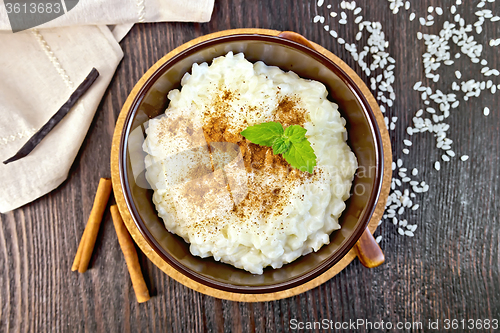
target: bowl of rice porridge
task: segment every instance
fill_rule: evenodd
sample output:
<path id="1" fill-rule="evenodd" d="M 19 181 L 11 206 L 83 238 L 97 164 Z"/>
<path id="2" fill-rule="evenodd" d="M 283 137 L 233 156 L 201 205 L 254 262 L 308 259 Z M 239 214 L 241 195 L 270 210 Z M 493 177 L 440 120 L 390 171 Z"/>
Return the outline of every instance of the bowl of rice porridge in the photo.
<path id="1" fill-rule="evenodd" d="M 203 39 L 188 47 L 176 49 L 151 68 L 136 86 L 124 108 L 126 116 L 119 140 L 119 184 L 134 225 L 147 244 L 146 256 L 150 251 L 183 276 L 202 285 L 227 292 L 254 294 L 278 292 L 298 286 L 319 276 L 338 262 L 356 243 L 367 227 L 380 195 L 384 168 L 381 136 L 370 105 L 357 85 L 336 63 L 307 44 L 282 35 L 235 33 Z"/>

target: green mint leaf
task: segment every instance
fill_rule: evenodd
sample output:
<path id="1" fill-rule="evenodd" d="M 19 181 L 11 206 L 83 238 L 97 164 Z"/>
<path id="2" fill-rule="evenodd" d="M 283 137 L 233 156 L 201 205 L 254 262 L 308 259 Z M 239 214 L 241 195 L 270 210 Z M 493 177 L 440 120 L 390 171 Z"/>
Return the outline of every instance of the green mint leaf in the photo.
<path id="1" fill-rule="evenodd" d="M 288 151 L 291 145 L 291 144 L 290 140 L 282 137 L 276 139 L 273 145 L 273 154 L 275 155 L 282 154 Z"/>
<path id="2" fill-rule="evenodd" d="M 288 163 L 293 167 L 297 169 L 302 171 L 306 171 L 312 174 L 313 170 L 316 165 L 316 156 L 312 147 L 309 141 L 306 139 L 297 143 L 293 143 L 288 151 L 283 154 L 283 156 Z"/>
<path id="3" fill-rule="evenodd" d="M 272 147 L 275 155 L 281 154 L 291 166 L 301 171 L 306 171 L 312 174 L 316 163 L 316 156 L 308 140 L 305 135 L 307 130 L 299 125 L 292 125 L 283 130 L 283 126 L 277 122 L 267 122 L 248 127 L 240 134 L 253 143 L 263 146 Z"/>
<path id="4" fill-rule="evenodd" d="M 284 132 L 284 136 L 290 139 L 293 143 L 300 142 L 306 139 L 305 134 L 307 131 L 306 129 L 299 125 L 294 125 L 287 127 Z"/>
<path id="5" fill-rule="evenodd" d="M 276 122 L 267 122 L 248 127 L 240 133 L 243 136 L 251 142 L 263 146 L 272 147 L 275 140 L 283 136 L 284 130 L 281 124 Z"/>

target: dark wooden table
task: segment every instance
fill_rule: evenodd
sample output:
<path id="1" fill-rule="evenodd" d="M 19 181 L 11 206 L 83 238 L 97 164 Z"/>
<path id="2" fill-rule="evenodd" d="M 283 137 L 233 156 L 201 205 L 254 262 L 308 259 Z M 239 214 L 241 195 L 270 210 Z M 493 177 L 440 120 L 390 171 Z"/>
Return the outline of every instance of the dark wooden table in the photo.
<path id="1" fill-rule="evenodd" d="M 16 211 L 0 216 L 0 331 L 59 332 L 181 332 L 223 331 L 228 332 L 292 332 L 290 321 L 306 322 L 319 321 L 347 322 L 363 319 L 373 322 L 422 322 L 427 331 L 428 320 L 439 321 L 441 333 L 446 319 L 469 320 L 500 319 L 499 181 L 500 169 L 500 138 L 499 93 L 483 92 L 481 96 L 462 103 L 447 121 L 451 127 L 449 134 L 457 153 L 472 156 L 466 163 L 456 159 L 443 165 L 439 173 L 432 166 L 441 154 L 431 134 L 416 136 L 410 155 L 402 155 L 404 133 L 416 110 L 424 106 L 417 92 L 412 90 L 413 83 L 421 80 L 434 87 L 448 87 L 454 79 L 454 69 L 442 70 L 440 83 L 435 84 L 425 79 L 421 58 L 425 50 L 424 44 L 416 38 L 416 31 L 437 33 L 445 18 L 451 19 L 448 9 L 455 1 L 421 0 L 411 2 L 418 19 L 408 21 L 409 12 L 393 15 L 386 0 L 358 1 L 366 19 L 382 23 L 391 54 L 396 60 L 394 85 L 397 97 L 390 115 L 399 117 L 396 128 L 391 134 L 395 157 L 404 159 L 406 165 L 415 166 L 430 186 L 430 191 L 420 197 L 421 209 L 404 215 L 413 224 L 419 224 L 414 238 L 400 236 L 392 223 L 383 223 L 376 233 L 384 236 L 381 245 L 386 255 L 386 264 L 376 269 L 366 269 L 356 260 L 338 275 L 318 288 L 291 298 L 273 302 L 249 304 L 220 300 L 197 293 L 172 280 L 140 253 L 140 260 L 153 298 L 145 304 L 137 303 L 109 213 L 105 217 L 88 272 L 83 275 L 69 271 L 92 203 L 99 178 L 110 175 L 109 165 L 111 142 L 115 121 L 125 100 L 135 83 L 151 65 L 172 49 L 200 35 L 232 28 L 254 27 L 296 31 L 327 48 L 344 60 L 369 84 L 369 80 L 342 45 L 338 44 L 313 18 L 318 13 L 330 19 L 326 6 L 329 2 L 339 14 L 339 0 L 328 0 L 319 9 L 314 1 L 265 1 L 217 0 L 211 22 L 203 24 L 183 23 L 140 24 L 135 26 L 121 44 L 125 55 L 99 107 L 86 139 L 67 179 L 57 190 Z M 500 23 L 487 22 L 483 34 L 470 33 L 484 45 L 483 55 L 491 68 L 500 68 L 499 47 L 487 46 L 489 39 L 500 37 Z M 433 27 L 422 28 L 417 21 L 431 4 L 445 8 L 445 13 Z M 355 25 L 351 16 L 347 25 L 331 24 L 346 41 L 355 42 Z M 467 76 L 478 78 L 481 66 L 471 64 L 463 55 L 456 65 Z M 478 0 L 472 0 L 458 9 L 471 24 Z M 500 4 L 487 3 L 487 7 L 500 15 Z M 483 106 L 489 106 L 492 112 L 487 118 L 482 114 Z M 368 331 L 361 327 L 342 331 Z M 458 328 L 456 332 L 493 330 L 471 330 Z M 499 85 L 500 77 L 491 76 L 494 82 Z"/>

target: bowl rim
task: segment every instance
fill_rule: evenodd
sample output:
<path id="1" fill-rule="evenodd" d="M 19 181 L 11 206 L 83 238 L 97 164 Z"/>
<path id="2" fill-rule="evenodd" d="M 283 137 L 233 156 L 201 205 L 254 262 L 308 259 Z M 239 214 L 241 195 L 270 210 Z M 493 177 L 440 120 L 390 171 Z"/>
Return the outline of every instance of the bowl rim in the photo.
<path id="1" fill-rule="evenodd" d="M 177 53 L 155 68 L 153 73 L 149 75 L 149 70 L 144 76 L 148 75 L 147 80 L 140 87 L 128 109 L 120 137 L 118 157 L 119 180 L 123 191 L 125 202 L 134 223 L 140 233 L 155 253 L 163 260 L 183 275 L 203 285 L 223 291 L 246 294 L 254 294 L 278 292 L 296 287 L 321 275 L 333 266 L 351 250 L 368 225 L 379 200 L 382 188 L 384 169 L 384 153 L 381 133 L 372 107 L 361 90 L 351 77 L 337 64 L 325 55 L 315 50 L 296 42 L 278 36 L 258 33 L 235 33 L 237 34 L 224 35 L 201 41 Z M 274 284 L 251 286 L 229 284 L 209 278 L 183 265 L 161 247 L 142 220 L 131 196 L 131 190 L 127 181 L 128 175 L 126 167 L 127 157 L 126 148 L 132 123 L 131 119 L 137 112 L 140 104 L 151 87 L 170 65 L 176 62 L 183 57 L 191 54 L 202 48 L 222 42 L 239 40 L 265 41 L 292 47 L 314 58 L 336 74 L 346 85 L 358 100 L 369 123 L 370 132 L 375 144 L 375 151 L 376 171 L 373 189 L 369 200 L 359 219 L 363 220 L 354 230 L 353 234 L 344 242 L 336 252 L 312 269 L 290 280 Z"/>

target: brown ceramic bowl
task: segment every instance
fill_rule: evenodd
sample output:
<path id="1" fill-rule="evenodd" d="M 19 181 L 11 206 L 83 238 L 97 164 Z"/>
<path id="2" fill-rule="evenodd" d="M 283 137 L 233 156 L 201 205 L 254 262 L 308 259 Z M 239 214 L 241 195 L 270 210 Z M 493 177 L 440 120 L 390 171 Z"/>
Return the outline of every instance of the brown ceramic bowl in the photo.
<path id="1" fill-rule="evenodd" d="M 153 250 L 166 262 L 182 274 L 204 285 L 229 292 L 255 294 L 281 291 L 298 286 L 322 274 L 340 260 L 355 244 L 366 228 L 381 192 L 383 169 L 383 151 L 380 133 L 372 110 L 360 89 L 346 73 L 330 59 L 315 50 L 300 43 L 282 37 L 256 34 L 235 34 L 215 38 L 204 41 L 182 51 L 160 65 L 141 87 L 129 109 L 121 136 L 119 150 L 119 176 L 127 206 L 138 229 Z M 143 124 L 149 119 L 163 113 L 168 104 L 167 94 L 171 89 L 179 88 L 182 76 L 189 71 L 194 63 L 211 62 L 213 58 L 224 55 L 229 51 L 242 52 L 250 62 L 263 61 L 268 65 L 277 66 L 286 71 L 292 70 L 303 78 L 318 80 L 327 86 L 330 100 L 338 104 L 341 114 L 347 120 L 348 143 L 358 159 L 359 167 L 352 186 L 352 194 L 340 219 L 341 229 L 332 233 L 330 237 L 330 244 L 279 269 L 265 268 L 263 275 L 256 275 L 209 258 L 201 258 L 191 255 L 188 244 L 181 238 L 167 231 L 152 202 L 152 191 L 148 188 L 141 166 L 144 156 L 141 147 L 144 136 Z"/>

